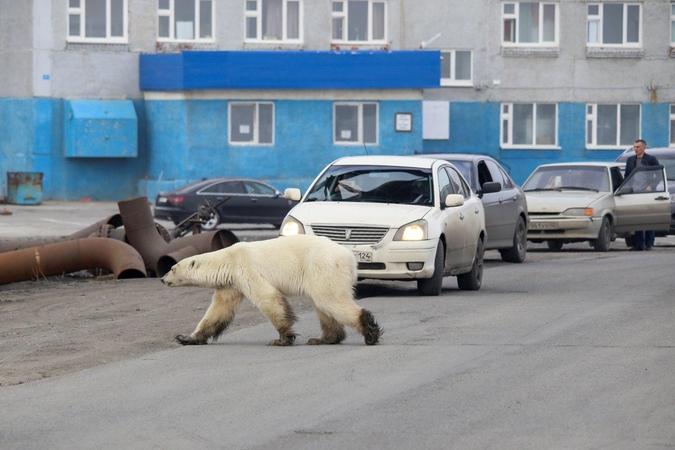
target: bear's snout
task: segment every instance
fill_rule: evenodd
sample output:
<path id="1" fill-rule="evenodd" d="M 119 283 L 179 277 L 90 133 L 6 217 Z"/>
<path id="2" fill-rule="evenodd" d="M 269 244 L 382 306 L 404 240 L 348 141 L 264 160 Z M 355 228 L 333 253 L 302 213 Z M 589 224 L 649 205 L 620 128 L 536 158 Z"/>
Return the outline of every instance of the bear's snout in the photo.
<path id="1" fill-rule="evenodd" d="M 167 277 L 167 275 L 166 275 L 161 278 L 161 282 L 166 285 L 170 287 L 171 286 L 171 282 L 166 279 Z"/>

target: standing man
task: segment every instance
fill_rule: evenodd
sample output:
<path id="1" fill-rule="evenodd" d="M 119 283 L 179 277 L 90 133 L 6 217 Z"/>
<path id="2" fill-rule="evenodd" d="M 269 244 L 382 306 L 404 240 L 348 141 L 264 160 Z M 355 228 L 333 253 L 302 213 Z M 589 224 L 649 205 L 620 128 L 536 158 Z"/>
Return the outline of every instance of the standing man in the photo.
<path id="1" fill-rule="evenodd" d="M 625 177 L 629 176 L 631 172 L 637 168 L 645 166 L 655 166 L 660 165 L 656 157 L 645 153 L 646 147 L 646 141 L 639 139 L 635 141 L 633 146 L 635 155 L 628 158 L 625 170 Z M 648 250 L 652 250 L 655 239 L 655 230 L 648 230 L 646 231 L 636 231 L 634 234 L 634 245 L 632 250 L 637 251 Z"/>

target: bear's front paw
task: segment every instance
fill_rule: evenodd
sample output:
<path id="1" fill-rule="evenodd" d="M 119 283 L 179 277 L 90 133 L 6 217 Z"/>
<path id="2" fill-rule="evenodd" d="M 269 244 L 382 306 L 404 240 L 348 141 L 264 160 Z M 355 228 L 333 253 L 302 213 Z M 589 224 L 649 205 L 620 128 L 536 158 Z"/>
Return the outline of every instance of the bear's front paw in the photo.
<path id="1" fill-rule="evenodd" d="M 206 340 L 202 340 L 194 339 L 193 337 L 185 335 L 180 334 L 180 335 L 175 336 L 175 340 L 182 345 L 203 345 L 207 344 Z"/>

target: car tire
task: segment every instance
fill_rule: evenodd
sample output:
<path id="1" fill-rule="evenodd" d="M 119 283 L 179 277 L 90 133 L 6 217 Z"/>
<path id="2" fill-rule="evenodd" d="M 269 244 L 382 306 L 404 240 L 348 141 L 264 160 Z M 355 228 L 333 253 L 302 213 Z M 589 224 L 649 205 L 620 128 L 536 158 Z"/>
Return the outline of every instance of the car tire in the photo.
<path id="1" fill-rule="evenodd" d="M 596 251 L 604 252 L 608 252 L 610 248 L 612 237 L 612 225 L 610 220 L 607 216 L 603 217 L 599 233 L 598 238 L 592 241 L 592 245 Z"/>
<path id="2" fill-rule="evenodd" d="M 549 250 L 555 251 L 559 251 L 563 248 L 563 243 L 559 241 L 551 240 L 549 240 L 545 242 L 547 242 L 547 246 Z"/>
<path id="3" fill-rule="evenodd" d="M 442 241 L 439 240 L 434 263 L 434 271 L 431 278 L 425 279 L 417 279 L 417 286 L 418 294 L 422 296 L 438 296 L 441 292 L 444 273 L 445 257 L 445 247 Z"/>
<path id="4" fill-rule="evenodd" d="M 201 225 L 201 229 L 205 231 L 210 231 L 215 230 L 220 223 L 220 218 L 218 214 L 217 213 L 213 213 L 208 221 L 207 221 Z"/>
<path id="5" fill-rule="evenodd" d="M 522 217 L 519 217 L 514 231 L 513 242 L 513 247 L 504 250 L 500 250 L 502 260 L 506 262 L 521 263 L 525 260 L 527 249 L 527 229 L 525 221 Z"/>
<path id="6" fill-rule="evenodd" d="M 457 283 L 460 290 L 477 290 L 481 288 L 484 262 L 484 247 L 482 239 L 478 240 L 475 258 L 471 269 L 468 273 L 457 275 Z"/>

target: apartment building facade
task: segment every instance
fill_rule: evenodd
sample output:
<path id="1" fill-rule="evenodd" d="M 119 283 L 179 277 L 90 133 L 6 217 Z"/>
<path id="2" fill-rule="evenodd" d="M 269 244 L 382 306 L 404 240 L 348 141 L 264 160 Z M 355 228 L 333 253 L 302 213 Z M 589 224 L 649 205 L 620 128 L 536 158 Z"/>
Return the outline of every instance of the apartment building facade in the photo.
<path id="1" fill-rule="evenodd" d="M 612 160 L 637 138 L 645 138 L 651 146 L 675 145 L 675 3 L 667 0 L 522 2 L 491 0 L 63 0 L 0 1 L 0 172 L 43 171 L 45 198 L 118 200 L 138 195 L 154 198 L 155 192 L 204 177 L 240 175 L 262 179 L 280 187 L 306 187 L 324 165 L 342 155 L 456 152 L 484 153 L 500 159 L 519 183 L 539 164 L 552 161 Z"/>

